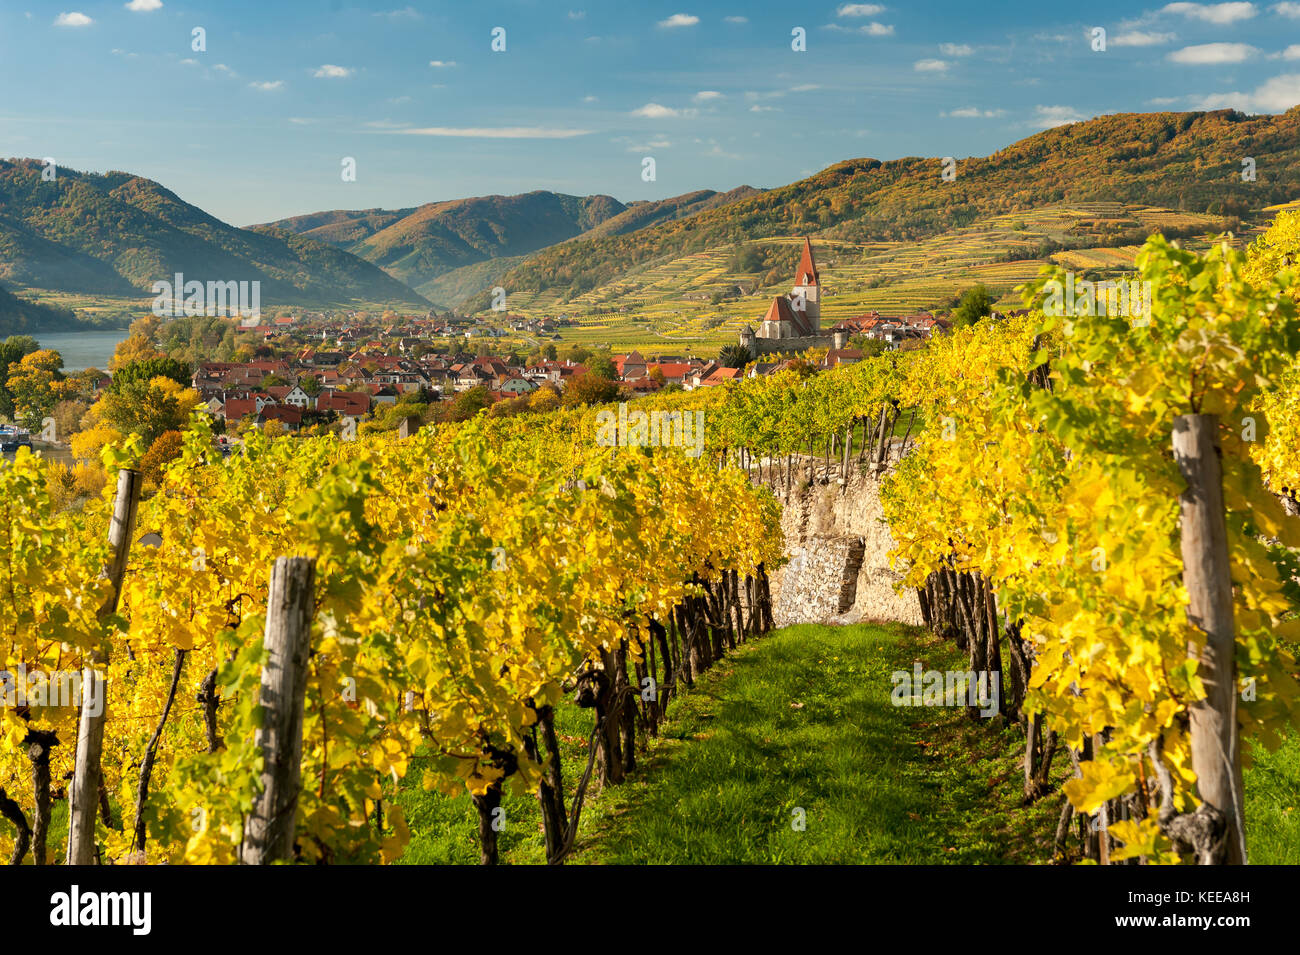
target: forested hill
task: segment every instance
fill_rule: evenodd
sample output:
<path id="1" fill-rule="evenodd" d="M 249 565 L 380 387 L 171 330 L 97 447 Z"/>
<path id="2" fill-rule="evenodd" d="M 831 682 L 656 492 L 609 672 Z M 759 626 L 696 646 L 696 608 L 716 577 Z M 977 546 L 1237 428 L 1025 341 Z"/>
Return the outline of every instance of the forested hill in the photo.
<path id="1" fill-rule="evenodd" d="M 421 293 L 436 298 L 446 284 L 434 281 L 452 272 L 496 259 L 524 256 L 581 235 L 625 234 L 659 222 L 674 220 L 735 201 L 757 191 L 747 186 L 725 193 L 702 190 L 663 200 L 624 204 L 607 195 L 576 196 L 543 191 L 511 196 L 494 195 L 431 203 L 408 209 L 337 210 L 318 212 L 251 227 L 256 230 L 278 228 L 331 244 L 376 264 Z"/>
<path id="2" fill-rule="evenodd" d="M 74 312 L 70 310 L 33 302 L 19 297 L 0 285 L 0 339 L 16 334 L 23 334 L 38 331 L 70 331 L 87 327 L 78 321 Z M 5 369 L 0 369 L 1 376 Z"/>
<path id="3" fill-rule="evenodd" d="M 1012 212 L 1062 200 L 1135 202 L 1186 210 L 1238 216 L 1300 196 L 1300 106 L 1280 115 L 1249 116 L 1233 111 L 1109 115 L 1040 132 L 986 157 L 958 159 L 954 181 L 943 181 L 939 158 L 857 159 L 841 162 L 809 178 L 685 218 L 628 234 L 576 239 L 534 255 L 498 281 L 512 291 L 560 288 L 576 293 L 602 285 L 639 263 L 758 238 L 805 233 L 852 240 L 915 240 L 971 223 L 984 214 Z M 1255 181 L 1242 181 L 1245 158 L 1254 159 Z"/>
<path id="4" fill-rule="evenodd" d="M 53 181 L 42 180 L 43 163 L 34 159 L 0 160 L 0 279 L 34 287 L 82 293 L 129 295 L 147 292 L 155 280 L 170 280 L 177 271 L 200 281 L 261 281 L 261 302 L 326 303 L 357 301 L 428 305 L 420 296 L 373 265 L 329 245 L 275 230 L 252 231 L 231 226 L 187 203 L 156 182 L 123 172 L 93 174 L 60 167 Z"/>

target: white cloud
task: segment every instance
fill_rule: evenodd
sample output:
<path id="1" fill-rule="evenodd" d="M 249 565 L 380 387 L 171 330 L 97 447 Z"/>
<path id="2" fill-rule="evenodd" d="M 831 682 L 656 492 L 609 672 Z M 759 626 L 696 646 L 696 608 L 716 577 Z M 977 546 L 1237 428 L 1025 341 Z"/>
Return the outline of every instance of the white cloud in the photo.
<path id="1" fill-rule="evenodd" d="M 937 59 L 923 59 L 914 62 L 914 70 L 920 72 L 945 72 L 949 65 L 946 61 Z"/>
<path id="2" fill-rule="evenodd" d="M 807 84 L 801 84 L 791 87 L 791 92 L 806 92 L 821 89 L 820 84 L 805 83 Z"/>
<path id="3" fill-rule="evenodd" d="M 1037 105 L 1035 109 L 1034 125 L 1040 128 L 1051 128 L 1081 121 L 1086 117 L 1074 108 L 1067 106 L 1047 106 Z"/>
<path id="4" fill-rule="evenodd" d="M 309 125 L 317 121 L 311 118 L 295 117 L 289 117 L 288 121 L 292 124 L 297 125 Z"/>
<path id="5" fill-rule="evenodd" d="M 578 129 L 564 129 L 548 127 L 474 127 L 470 128 L 450 127 L 428 127 L 390 131 L 395 134 L 461 138 L 515 139 L 564 139 L 591 134 L 592 130 Z"/>
<path id="6" fill-rule="evenodd" d="M 216 71 L 223 73 L 232 77 L 237 77 L 238 75 L 233 69 L 222 63 L 218 63 L 212 68 Z"/>
<path id="7" fill-rule="evenodd" d="M 694 15 L 677 13 L 664 20 L 658 22 L 658 26 L 666 28 L 672 28 L 688 26 L 692 26 L 699 23 L 699 17 Z"/>
<path id="8" fill-rule="evenodd" d="M 449 68 L 457 66 L 456 61 L 431 60 L 429 63 L 429 67 L 440 68 Z"/>
<path id="9" fill-rule="evenodd" d="M 283 81 L 278 80 L 274 81 L 254 81 L 249 84 L 250 87 L 262 91 L 273 91 L 283 88 Z"/>
<path id="10" fill-rule="evenodd" d="M 330 64 L 324 64 L 315 70 L 312 75 L 316 78 L 347 78 L 355 71 L 351 68 Z"/>
<path id="11" fill-rule="evenodd" d="M 632 115 L 641 117 L 654 119 L 675 118 L 681 116 L 681 111 L 652 102 L 632 111 Z"/>
<path id="12" fill-rule="evenodd" d="M 1270 8 L 1274 13 L 1283 16 L 1300 19 L 1300 3 L 1289 0 L 1285 2 L 1281 2 L 1274 5 Z"/>
<path id="13" fill-rule="evenodd" d="M 759 113 L 777 111 L 781 111 L 778 109 L 780 108 L 755 104 L 750 107 L 749 111 L 755 113 Z"/>
<path id="14" fill-rule="evenodd" d="M 1281 54 L 1282 59 L 1293 60 L 1300 59 L 1300 44 L 1294 44 L 1287 47 Z"/>
<path id="15" fill-rule="evenodd" d="M 94 21 L 82 12 L 62 12 L 55 18 L 54 25 L 58 26 L 73 27 L 82 27 L 91 25 Z"/>
<path id="16" fill-rule="evenodd" d="M 198 61 L 192 58 L 186 58 L 178 61 L 183 65 L 199 66 Z"/>
<path id="17" fill-rule="evenodd" d="M 747 17 L 743 16 L 728 16 L 723 18 L 725 22 L 735 24 L 745 24 L 749 22 Z"/>
<path id="18" fill-rule="evenodd" d="M 405 19 L 416 20 L 421 19 L 421 15 L 413 8 L 409 6 L 402 8 L 389 11 L 380 11 L 372 14 L 376 17 L 384 17 L 393 20 Z"/>
<path id="19" fill-rule="evenodd" d="M 1255 113 L 1281 113 L 1300 103 L 1300 74 L 1285 74 L 1270 79 L 1251 93 L 1235 92 L 1208 95 L 1195 102 L 1193 108 L 1204 110 L 1232 108 Z"/>
<path id="20" fill-rule="evenodd" d="M 966 107 L 957 109 L 944 113 L 940 113 L 941 117 L 958 118 L 993 118 L 1005 115 L 1005 111 L 1001 109 L 988 109 L 982 110 L 975 107 Z"/>
<path id="21" fill-rule="evenodd" d="M 575 10 L 570 10 L 567 15 L 569 20 L 580 20 L 585 18 L 586 12 L 582 10 L 574 11 Z"/>
<path id="22" fill-rule="evenodd" d="M 704 90 L 696 93 L 693 98 L 693 102 L 701 103 L 719 100 L 725 98 L 722 92 L 711 90 Z"/>
<path id="23" fill-rule="evenodd" d="M 1179 101 L 1179 97 L 1156 97 L 1147 101 L 1148 105 L 1161 106 L 1173 105 Z"/>
<path id="24" fill-rule="evenodd" d="M 941 53 L 948 56 L 967 56 L 973 54 L 973 47 L 963 44 L 943 43 L 939 45 Z"/>
<path id="25" fill-rule="evenodd" d="M 874 22 L 856 27 L 849 27 L 838 24 L 825 24 L 822 29 L 843 33 L 859 33 L 870 36 L 889 36 L 894 34 L 894 26 Z"/>
<path id="26" fill-rule="evenodd" d="M 1252 2 L 1229 2 L 1213 4 L 1202 4 L 1186 2 L 1168 3 L 1160 12 L 1172 14 L 1179 14 L 1206 22 L 1218 25 L 1225 25 L 1254 17 L 1258 11 Z"/>
<path id="27" fill-rule="evenodd" d="M 633 143 L 626 146 L 626 151 L 633 152 L 644 153 L 652 150 L 672 148 L 672 142 L 664 138 L 658 138 L 647 142 Z M 626 137 L 618 137 L 611 141 L 616 142 L 630 142 Z"/>
<path id="28" fill-rule="evenodd" d="M 1160 45 L 1170 42 L 1176 38 L 1176 34 L 1135 30 L 1114 35 L 1108 41 L 1111 46 L 1122 47 L 1142 47 Z"/>
<path id="29" fill-rule="evenodd" d="M 868 17 L 877 15 L 885 10 L 884 6 L 876 4 L 867 4 L 848 3 L 840 5 L 835 14 L 840 17 Z"/>
<path id="30" fill-rule="evenodd" d="M 147 12 L 157 10 L 163 7 L 161 0 L 132 0 L 124 5 L 126 9 L 135 12 Z"/>
<path id="31" fill-rule="evenodd" d="M 1255 48 L 1247 44 L 1219 42 L 1186 47 L 1167 55 L 1170 61 L 1187 65 L 1213 65 L 1245 62 L 1258 52 Z"/>

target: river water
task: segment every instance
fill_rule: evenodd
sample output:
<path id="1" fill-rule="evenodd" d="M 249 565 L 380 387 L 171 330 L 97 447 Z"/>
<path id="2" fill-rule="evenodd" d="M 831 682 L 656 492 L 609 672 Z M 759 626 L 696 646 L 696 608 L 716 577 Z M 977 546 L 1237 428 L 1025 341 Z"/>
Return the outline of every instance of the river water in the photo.
<path id="1" fill-rule="evenodd" d="M 111 330 L 90 330 L 60 333 L 38 333 L 34 335 L 42 349 L 51 349 L 59 352 L 63 360 L 63 370 L 68 373 L 80 371 L 93 367 L 105 372 L 110 359 L 117 345 L 128 337 L 128 329 Z"/>

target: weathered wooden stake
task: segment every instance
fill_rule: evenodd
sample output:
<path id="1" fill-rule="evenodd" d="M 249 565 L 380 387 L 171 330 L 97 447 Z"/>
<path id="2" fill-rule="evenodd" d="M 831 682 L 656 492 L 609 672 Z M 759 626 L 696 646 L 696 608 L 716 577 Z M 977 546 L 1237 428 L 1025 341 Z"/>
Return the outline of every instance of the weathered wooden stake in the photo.
<path id="1" fill-rule="evenodd" d="M 73 778 L 70 790 L 69 836 L 65 859 L 67 865 L 89 865 L 95 862 L 95 827 L 101 777 L 101 757 L 106 708 L 106 683 L 102 671 L 107 669 L 109 658 L 106 646 L 90 653 L 89 665 L 83 668 L 81 707 Z M 101 576 L 109 582 L 109 591 L 99 609 L 98 616 L 101 622 L 116 612 L 126 568 L 142 483 L 140 471 L 120 469 L 113 514 L 109 529 L 110 554 L 109 563 Z"/>
<path id="2" fill-rule="evenodd" d="M 255 739 L 263 754 L 262 790 L 246 823 L 241 859 L 244 864 L 265 864 L 292 859 L 295 830 L 295 816 L 301 785 L 302 724 L 310 645 L 310 631 L 313 614 L 314 560 L 302 557 L 279 557 L 271 572 L 264 639 L 267 657 L 262 673 L 260 702 L 263 709 L 263 724 Z"/>
<path id="3" fill-rule="evenodd" d="M 1206 689 L 1206 697 L 1190 706 L 1191 755 L 1200 797 L 1227 818 L 1225 864 L 1245 864 L 1242 772 L 1238 736 L 1233 600 L 1222 487 L 1222 477 L 1216 415 L 1186 415 L 1175 418 L 1173 433 L 1174 456 L 1188 486 L 1181 496 L 1181 549 L 1184 568 L 1183 579 L 1189 595 L 1188 619 L 1206 634 L 1205 646 L 1198 654 L 1194 647 L 1188 649 L 1199 661 L 1197 673 Z"/>

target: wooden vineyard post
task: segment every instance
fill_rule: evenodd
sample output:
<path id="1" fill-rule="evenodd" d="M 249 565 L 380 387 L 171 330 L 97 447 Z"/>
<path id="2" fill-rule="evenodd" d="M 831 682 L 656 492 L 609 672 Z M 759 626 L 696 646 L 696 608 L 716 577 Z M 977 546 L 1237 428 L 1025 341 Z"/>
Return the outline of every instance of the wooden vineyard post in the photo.
<path id="1" fill-rule="evenodd" d="M 87 665 L 83 668 L 82 695 L 74 769 L 69 798 L 69 834 L 65 859 L 67 865 L 89 865 L 95 862 L 95 823 L 98 810 L 103 736 L 106 713 L 106 682 L 101 670 L 106 670 L 109 660 L 107 647 L 92 652 Z M 97 613 L 101 623 L 116 612 L 126 568 L 142 483 L 140 471 L 121 469 L 118 473 L 116 496 L 109 532 L 110 551 L 109 562 L 102 575 L 109 583 L 109 591 Z"/>
<path id="2" fill-rule="evenodd" d="M 264 640 L 267 657 L 262 673 L 260 698 L 264 721 L 255 738 L 263 753 L 262 789 L 246 824 L 241 854 L 243 864 L 265 864 L 292 859 L 295 830 L 295 818 L 301 784 L 302 725 L 310 646 L 310 632 L 313 615 L 314 561 L 303 557 L 279 557 L 271 572 Z"/>
<path id="3" fill-rule="evenodd" d="M 1184 415 L 1175 419 L 1173 433 L 1174 456 L 1188 486 L 1181 496 L 1181 546 L 1184 584 L 1189 594 L 1188 619 L 1207 636 L 1197 671 L 1207 695 L 1190 706 L 1191 755 L 1200 798 L 1221 812 L 1226 819 L 1224 863 L 1245 864 L 1242 772 L 1238 736 L 1233 600 L 1217 431 L 1218 420 L 1216 415 Z"/>

